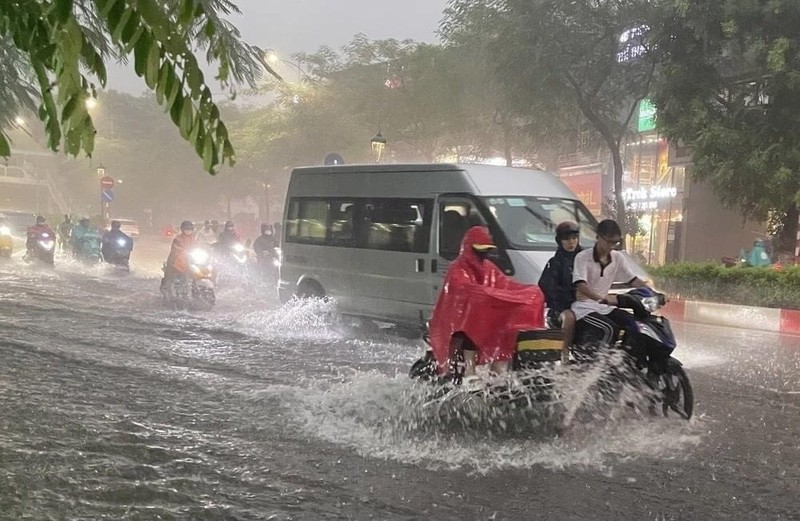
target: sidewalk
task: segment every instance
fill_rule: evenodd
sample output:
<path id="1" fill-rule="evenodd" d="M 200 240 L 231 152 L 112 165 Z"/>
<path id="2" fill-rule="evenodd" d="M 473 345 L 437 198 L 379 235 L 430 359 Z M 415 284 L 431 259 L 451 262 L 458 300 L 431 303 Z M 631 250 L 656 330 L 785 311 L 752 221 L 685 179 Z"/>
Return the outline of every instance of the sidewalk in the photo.
<path id="1" fill-rule="evenodd" d="M 671 300 L 661 310 L 662 314 L 671 320 L 749 329 L 790 334 L 800 334 L 800 310 L 791 310 L 694 301 Z"/>

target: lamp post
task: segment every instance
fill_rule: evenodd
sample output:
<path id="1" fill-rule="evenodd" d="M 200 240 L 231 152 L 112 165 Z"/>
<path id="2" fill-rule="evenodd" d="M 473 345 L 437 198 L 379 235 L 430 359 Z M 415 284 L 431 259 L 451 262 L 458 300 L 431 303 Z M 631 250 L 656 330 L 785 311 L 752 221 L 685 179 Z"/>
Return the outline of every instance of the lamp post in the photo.
<path id="1" fill-rule="evenodd" d="M 293 61 L 282 58 L 272 49 L 268 49 L 265 51 L 264 58 L 265 60 L 270 66 L 275 67 L 281 62 L 285 63 L 290 65 L 296 69 L 298 73 L 298 82 L 302 82 L 305 77 L 304 72 L 299 64 Z"/>
<path id="2" fill-rule="evenodd" d="M 382 134 L 380 129 L 377 134 L 370 140 L 372 149 L 373 157 L 375 163 L 380 163 L 382 154 L 386 146 L 387 142 L 386 138 Z"/>

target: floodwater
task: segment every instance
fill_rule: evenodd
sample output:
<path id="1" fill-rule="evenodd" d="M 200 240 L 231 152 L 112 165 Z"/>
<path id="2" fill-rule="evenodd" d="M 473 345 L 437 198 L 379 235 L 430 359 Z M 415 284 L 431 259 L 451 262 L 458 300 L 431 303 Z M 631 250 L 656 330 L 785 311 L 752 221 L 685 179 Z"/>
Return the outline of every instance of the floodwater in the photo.
<path id="1" fill-rule="evenodd" d="M 419 343 L 390 336 L 361 337 L 330 327 L 331 305 L 320 301 L 279 306 L 269 288 L 247 285 L 222 287 L 212 311 L 186 311 L 164 306 L 158 294 L 159 272 L 149 267 L 122 276 L 104 267 L 87 267 L 58 258 L 55 271 L 37 269 L 13 259 L 0 267 L 0 519 L 462 519 L 792 519 L 800 516 L 795 502 L 800 492 L 800 371 L 800 339 L 761 332 L 676 324 L 680 345 L 675 355 L 684 362 L 696 389 L 695 418 L 690 422 L 649 417 L 621 404 L 579 416 L 570 430 L 557 435 L 552 407 L 503 407 L 466 396 L 441 401 L 428 386 L 410 382 L 405 373 L 423 349 Z M 585 403 L 591 377 L 559 373 L 564 407 Z"/>

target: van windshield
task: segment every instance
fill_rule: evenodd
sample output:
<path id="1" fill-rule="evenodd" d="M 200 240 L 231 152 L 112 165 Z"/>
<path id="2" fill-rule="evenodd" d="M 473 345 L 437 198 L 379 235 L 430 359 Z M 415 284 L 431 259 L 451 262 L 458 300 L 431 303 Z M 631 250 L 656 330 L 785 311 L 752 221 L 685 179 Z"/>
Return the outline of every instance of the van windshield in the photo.
<path id="1" fill-rule="evenodd" d="M 595 241 L 596 220 L 580 201 L 561 198 L 526 196 L 528 197 L 510 196 L 508 197 L 485 197 L 483 200 L 491 212 L 513 248 L 525 250 L 552 250 L 556 249 L 555 236 L 555 227 L 563 221 L 572 221 L 578 223 L 580 230 L 580 242 L 583 247 L 592 247 Z"/>

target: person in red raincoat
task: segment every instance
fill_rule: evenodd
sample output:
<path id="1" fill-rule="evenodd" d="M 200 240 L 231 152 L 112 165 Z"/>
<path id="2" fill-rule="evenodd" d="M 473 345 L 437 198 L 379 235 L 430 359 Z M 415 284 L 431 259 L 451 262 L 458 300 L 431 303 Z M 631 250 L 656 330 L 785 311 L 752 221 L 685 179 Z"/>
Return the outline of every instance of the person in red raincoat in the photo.
<path id="1" fill-rule="evenodd" d="M 496 248 L 487 228 L 483 226 L 474 226 L 467 231 L 462 241 L 459 257 L 450 265 L 429 324 L 429 338 L 439 372 L 444 374 L 449 370 L 451 358 L 459 348 L 463 348 L 465 361 L 464 377 L 474 375 L 476 365 L 490 363 L 493 372 L 502 373 L 507 370 L 516 350 L 516 339 L 519 331 L 544 328 L 544 296 L 538 286 L 519 284 L 504 274 L 487 257 L 488 252 Z"/>

